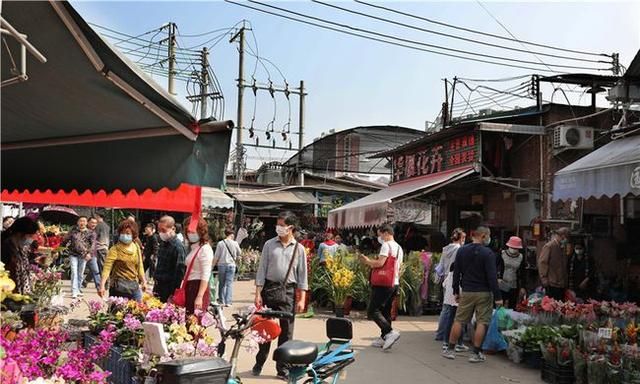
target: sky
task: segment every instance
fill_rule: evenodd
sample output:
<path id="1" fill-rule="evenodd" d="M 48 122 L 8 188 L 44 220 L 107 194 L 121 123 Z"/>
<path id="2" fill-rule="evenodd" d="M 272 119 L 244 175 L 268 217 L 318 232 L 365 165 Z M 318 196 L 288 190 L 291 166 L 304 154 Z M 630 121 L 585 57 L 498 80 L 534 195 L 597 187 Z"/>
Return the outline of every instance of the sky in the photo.
<path id="1" fill-rule="evenodd" d="M 305 145 L 331 129 L 339 130 L 368 125 L 395 125 L 425 130 L 425 121 L 433 121 L 439 113 L 444 97 L 444 78 L 461 77 L 479 79 L 492 79 L 531 74 L 536 71 L 492 65 L 416 51 L 328 31 L 261 13 L 222 1 L 202 2 L 116 2 L 72 1 L 72 5 L 88 21 L 133 35 L 138 35 L 170 21 L 175 22 L 183 35 L 195 34 L 230 27 L 244 19 L 249 21 L 255 37 L 247 36 L 248 46 L 275 64 L 293 87 L 303 79 L 308 92 L 305 113 Z M 481 3 L 518 39 L 577 50 L 608 53 L 619 52 L 621 64 L 628 66 L 640 47 L 640 2 L 487 2 Z M 309 2 L 290 1 L 270 4 L 346 24 L 445 47 L 526 60 L 571 64 L 581 63 L 493 48 L 379 22 Z M 383 5 L 409 13 L 464 27 L 506 36 L 506 32 L 478 2 L 409 2 L 387 1 Z M 224 39 L 212 49 L 210 59 L 225 95 L 225 118 L 236 120 L 238 61 L 237 46 Z M 391 18 L 420 27 L 523 49 L 517 42 L 511 43 L 467 33 L 384 12 L 351 2 L 342 1 L 333 4 L 380 16 Z M 245 92 L 244 126 L 248 126 L 254 114 L 253 109 L 256 103 L 255 128 L 264 129 L 274 117 L 274 104 L 269 93 L 259 93 L 255 101 L 252 92 Z M 250 79 L 254 72 L 259 82 L 266 82 L 269 77 L 277 86 L 285 82 L 272 65 L 264 63 L 271 75 L 249 55 L 245 63 L 245 79 Z M 255 168 L 263 161 L 287 159 L 293 152 L 249 148 L 247 153 L 249 168 Z M 275 106 L 275 131 L 281 130 L 289 118 L 288 104 L 283 95 L 277 95 Z M 197 46 L 218 33 L 202 37 L 182 37 L 177 41 L 184 46 Z M 567 95 L 572 103 L 585 103 L 590 99 L 578 90 Z M 297 129 L 297 98 L 292 97 L 291 108 L 292 130 Z M 543 85 L 543 98 L 550 100 L 553 89 L 552 85 Z M 587 56 L 535 48 L 548 53 L 566 54 L 573 57 L 591 58 Z M 552 101 L 565 102 L 564 96 L 555 92 Z M 182 85 L 177 98 L 184 102 L 185 93 Z M 265 133 L 257 133 L 263 145 Z M 470 93 L 459 85 L 464 97 Z M 166 80 L 157 77 L 159 83 L 166 86 Z M 602 97 L 598 102 L 607 105 Z M 587 66 L 598 64 L 582 63 Z"/>

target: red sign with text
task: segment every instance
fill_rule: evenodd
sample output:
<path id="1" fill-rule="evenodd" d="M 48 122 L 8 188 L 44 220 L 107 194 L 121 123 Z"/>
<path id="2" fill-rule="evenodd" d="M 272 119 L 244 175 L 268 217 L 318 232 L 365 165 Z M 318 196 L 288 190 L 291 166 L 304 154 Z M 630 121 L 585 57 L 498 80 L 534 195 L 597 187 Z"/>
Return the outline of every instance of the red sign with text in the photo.
<path id="1" fill-rule="evenodd" d="M 478 160 L 479 156 L 479 142 L 477 134 L 474 132 L 452 138 L 441 142 L 430 144 L 425 147 L 417 148 L 407 153 L 394 155 L 393 160 L 393 169 L 392 182 L 396 182 L 417 177 L 434 174 L 462 166 L 472 164 Z"/>

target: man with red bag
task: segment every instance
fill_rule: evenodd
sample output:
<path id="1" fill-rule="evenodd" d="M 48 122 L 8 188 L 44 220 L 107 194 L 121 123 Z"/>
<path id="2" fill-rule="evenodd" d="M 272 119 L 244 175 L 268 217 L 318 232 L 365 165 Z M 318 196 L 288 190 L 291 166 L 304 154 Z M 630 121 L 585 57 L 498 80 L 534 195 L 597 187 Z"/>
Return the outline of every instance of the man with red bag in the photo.
<path id="1" fill-rule="evenodd" d="M 378 240 L 381 244 L 379 255 L 378 259 L 371 259 L 363 255 L 359 255 L 362 262 L 372 268 L 371 279 L 370 283 L 372 287 L 370 303 L 368 307 L 368 317 L 374 321 L 381 330 L 381 337 L 373 341 L 372 346 L 382 348 L 387 352 L 397 341 L 400 337 L 400 333 L 392 329 L 391 309 L 394 298 L 397 294 L 399 285 L 399 273 L 403 258 L 403 252 L 402 248 L 394 239 L 394 232 L 393 227 L 389 224 L 384 224 L 378 231 L 379 235 Z"/>

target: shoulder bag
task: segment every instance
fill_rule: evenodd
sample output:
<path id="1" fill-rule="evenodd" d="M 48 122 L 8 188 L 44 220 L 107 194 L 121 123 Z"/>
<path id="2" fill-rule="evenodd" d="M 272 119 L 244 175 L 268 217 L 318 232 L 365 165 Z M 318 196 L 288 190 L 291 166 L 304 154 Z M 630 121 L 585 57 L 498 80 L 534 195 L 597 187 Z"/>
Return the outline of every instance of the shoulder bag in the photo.
<path id="1" fill-rule="evenodd" d="M 228 245 L 225 240 L 222 240 L 222 241 L 225 245 L 225 246 L 232 258 L 235 263 L 237 259 L 237 255 L 233 255 L 235 254 L 233 253 Z"/>
<path id="2" fill-rule="evenodd" d="M 383 265 L 379 268 L 375 268 L 371 271 L 370 282 L 371 286 L 376 287 L 381 287 L 390 288 L 394 287 L 395 283 L 395 275 L 396 257 L 394 257 L 390 247 L 388 255 Z"/>
<path id="3" fill-rule="evenodd" d="M 200 246 L 196 252 L 192 260 L 189 264 L 188 268 L 179 288 L 176 288 L 173 294 L 172 299 L 172 303 L 177 306 L 184 307 L 186 306 L 186 286 L 190 273 L 195 262 L 203 246 Z"/>
<path id="4" fill-rule="evenodd" d="M 110 296 L 123 297 L 127 298 L 132 299 L 135 295 L 140 289 L 140 286 L 138 281 L 122 279 L 113 279 L 113 280 L 109 289 Z M 140 249 L 136 243 L 136 248 L 138 255 L 138 263 L 141 263 L 141 253 Z M 125 262 L 120 260 L 116 261 Z M 136 267 L 136 272 L 138 269 Z"/>
<path id="5" fill-rule="evenodd" d="M 293 266 L 297 258 L 299 246 L 297 242 L 289 265 L 288 270 L 283 281 L 279 283 L 275 282 L 271 284 L 265 284 L 262 291 L 262 296 L 264 300 L 272 305 L 279 305 L 287 303 L 287 292 L 286 288 L 288 279 L 292 271 Z"/>

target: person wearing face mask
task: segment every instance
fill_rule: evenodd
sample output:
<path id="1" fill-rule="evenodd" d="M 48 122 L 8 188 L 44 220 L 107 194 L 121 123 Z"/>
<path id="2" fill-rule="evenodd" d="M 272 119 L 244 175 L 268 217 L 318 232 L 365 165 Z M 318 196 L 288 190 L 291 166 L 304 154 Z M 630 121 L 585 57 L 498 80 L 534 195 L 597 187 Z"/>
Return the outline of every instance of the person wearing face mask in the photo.
<path id="1" fill-rule="evenodd" d="M 129 220 L 125 220 L 118 226 L 118 242 L 110 248 L 104 263 L 100 285 L 99 296 L 105 298 L 105 286 L 108 279 L 110 280 L 109 296 L 123 297 L 140 302 L 142 301 L 142 293 L 147 290 L 142 257 L 142 253 L 139 247 L 133 240 L 137 236 L 138 228 L 135 222 Z"/>
<path id="2" fill-rule="evenodd" d="M 166 302 L 182 282 L 185 272 L 185 262 L 186 254 L 184 246 L 176 236 L 174 218 L 170 216 L 163 216 L 158 223 L 158 228 L 159 236 L 161 240 L 157 258 L 156 270 L 154 276 L 154 293 L 162 302 Z"/>
<path id="3" fill-rule="evenodd" d="M 276 232 L 278 236 L 267 241 L 263 248 L 256 276 L 256 283 L 255 305 L 259 308 L 265 306 L 271 309 L 293 313 L 304 311 L 306 292 L 308 288 L 307 264 L 304 247 L 295 240 L 294 233 L 298 227 L 298 219 L 292 212 L 282 212 L 277 219 Z M 260 345 L 255 364 L 252 370 L 253 376 L 259 376 L 269 353 L 271 343 L 267 342 Z M 293 338 L 294 319 L 280 319 L 281 333 L 278 340 L 278 346 Z M 276 367 L 278 377 L 285 379 L 289 376 L 285 365 L 278 363 Z M 297 303 L 295 293 L 296 289 L 300 292 Z"/>
<path id="4" fill-rule="evenodd" d="M 197 310 L 204 311 L 209 307 L 210 300 L 209 281 L 212 271 L 214 253 L 209 241 L 208 223 L 203 219 L 198 219 L 195 231 L 186 230 L 187 239 L 190 245 L 190 251 L 186 258 L 186 264 L 190 269 L 186 278 L 186 295 L 185 306 L 187 314 L 192 314 Z"/>
<path id="5" fill-rule="evenodd" d="M 570 232 L 568 228 L 562 227 L 553 232 L 551 241 L 544 245 L 538 259 L 538 269 L 539 275 L 542 285 L 545 289 L 547 296 L 557 300 L 564 300 L 565 291 L 568 286 L 568 266 L 569 262 L 568 257 L 564 251 L 568 238 Z"/>
<path id="6" fill-rule="evenodd" d="M 474 314 L 476 318 L 476 329 L 473 339 L 473 351 L 469 359 L 469 363 L 481 363 L 485 361 L 485 357 L 481 348 L 488 326 L 491 320 L 494 303 L 498 306 L 502 306 L 501 292 L 498 286 L 495 254 L 488 247 L 491 241 L 491 233 L 489 228 L 484 226 L 478 226 L 472 234 L 473 242 L 462 247 L 458 251 L 456 257 L 452 285 L 454 298 L 459 304 L 456 313 L 453 327 L 449 336 L 449 346 L 442 353 L 443 358 L 456 359 L 456 344 L 459 340 L 462 333 L 462 325 L 470 323 Z"/>
<path id="7" fill-rule="evenodd" d="M 394 228 L 389 224 L 384 224 L 378 231 L 378 242 L 382 244 L 377 259 L 372 259 L 360 254 L 359 258 L 362 263 L 372 268 L 381 268 L 385 265 L 387 258 L 391 257 L 395 262 L 393 287 L 379 286 L 372 286 L 370 302 L 368 306 L 368 317 L 372 319 L 380 329 L 381 333 L 380 338 L 374 340 L 371 346 L 388 351 L 397 342 L 400 337 L 400 333 L 392 328 L 391 309 L 393 301 L 398 292 L 401 266 L 403 262 L 403 252 L 402 247 L 394 240 Z"/>
<path id="8" fill-rule="evenodd" d="M 570 259 L 569 270 L 569 288 L 573 290 L 576 294 L 576 297 L 583 300 L 587 300 L 592 297 L 590 291 L 592 278 L 591 261 L 585 253 L 584 245 L 581 243 L 577 243 L 574 248 L 574 252 Z"/>
<path id="9" fill-rule="evenodd" d="M 235 279 L 236 265 L 236 260 L 241 256 L 241 250 L 239 245 L 234 239 L 234 232 L 232 228 L 225 228 L 225 238 L 217 243 L 215 254 L 215 258 L 218 268 L 219 285 L 218 286 L 218 300 L 223 306 L 228 307 L 232 305 L 233 289 L 233 283 Z"/>
<path id="10" fill-rule="evenodd" d="M 71 294 L 73 299 L 83 295 L 81 289 L 84 278 L 84 273 L 87 261 L 91 260 L 95 251 L 96 241 L 96 233 L 88 229 L 88 219 L 84 216 L 80 216 L 77 221 L 77 225 L 71 230 L 63 244 L 68 247 L 69 255 L 72 293 Z"/>
<path id="11" fill-rule="evenodd" d="M 511 236 L 506 245 L 508 248 L 502 251 L 500 256 L 497 258 L 498 278 L 498 282 L 506 307 L 514 309 L 517 303 L 518 291 L 518 277 L 520 268 L 523 260 L 523 255 L 519 252 L 522 248 L 522 239 L 516 236 Z"/>
<path id="12" fill-rule="evenodd" d="M 155 224 L 149 222 L 145 227 L 144 235 L 145 233 L 144 241 L 143 256 L 145 272 L 148 272 L 150 277 L 153 278 L 155 271 L 157 260 L 157 255 L 159 250 L 160 240 L 159 236 L 156 232 Z"/>
<path id="13" fill-rule="evenodd" d="M 33 239 L 39 228 L 36 222 L 27 217 L 22 217 L 14 221 L 11 227 L 2 233 L 1 255 L 1 259 L 9 273 L 9 277 L 16 283 L 15 291 L 20 294 L 27 294 L 31 292 L 31 282 L 29 256 L 29 249 L 34 240 Z"/>

